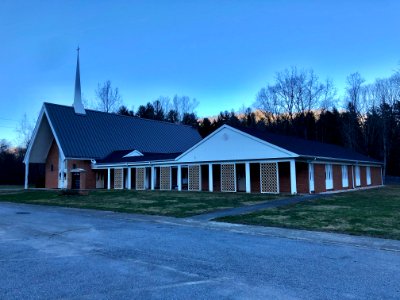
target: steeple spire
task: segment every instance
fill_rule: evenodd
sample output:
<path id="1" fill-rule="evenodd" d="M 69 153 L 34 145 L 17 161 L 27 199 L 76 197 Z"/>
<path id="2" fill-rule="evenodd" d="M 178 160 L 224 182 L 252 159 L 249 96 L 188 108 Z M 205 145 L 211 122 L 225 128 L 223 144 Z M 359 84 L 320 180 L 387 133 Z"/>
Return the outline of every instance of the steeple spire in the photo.
<path id="1" fill-rule="evenodd" d="M 81 94 L 80 74 L 79 54 L 80 49 L 78 45 L 77 52 L 77 63 L 76 70 L 75 87 L 75 91 L 73 107 L 74 107 L 75 113 L 85 115 L 86 113 L 84 107 L 82 103 Z"/>

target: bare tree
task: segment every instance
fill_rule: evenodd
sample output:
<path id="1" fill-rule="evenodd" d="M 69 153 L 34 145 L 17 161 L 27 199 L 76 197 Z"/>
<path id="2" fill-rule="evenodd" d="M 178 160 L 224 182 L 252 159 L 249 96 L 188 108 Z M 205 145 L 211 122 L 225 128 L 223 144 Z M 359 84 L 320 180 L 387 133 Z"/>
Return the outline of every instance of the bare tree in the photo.
<path id="1" fill-rule="evenodd" d="M 287 114 L 290 120 L 293 120 L 293 115 L 297 113 L 305 114 L 318 107 L 324 100 L 325 104 L 334 98 L 335 90 L 331 81 L 327 80 L 325 84 L 320 82 L 312 69 L 308 70 L 299 70 L 295 67 L 290 68 L 277 73 L 274 84 L 261 89 L 257 96 L 255 104 L 256 108 L 273 115 L 280 114 Z"/>
<path id="2" fill-rule="evenodd" d="M 22 147 L 27 148 L 31 140 L 33 132 L 34 127 L 33 123 L 28 120 L 26 113 L 25 113 L 22 118 L 18 124 L 16 128 L 18 142 L 21 146 Z"/>
<path id="3" fill-rule="evenodd" d="M 346 90 L 348 98 L 348 102 L 354 109 L 357 113 L 359 113 L 361 108 L 361 100 L 362 86 L 365 81 L 358 72 L 354 73 L 353 73 L 348 76 L 346 81 L 347 83 Z"/>
<path id="4" fill-rule="evenodd" d="M 98 87 L 96 91 L 95 91 L 98 103 L 97 107 L 101 111 L 107 112 L 108 113 L 112 112 L 116 112 L 122 102 L 121 96 L 119 92 L 118 88 L 113 89 L 111 85 L 111 81 L 107 80 L 104 84 L 98 84 Z"/>
<path id="5" fill-rule="evenodd" d="M 176 111 L 178 113 L 179 119 L 181 122 L 183 120 L 183 116 L 186 114 L 190 114 L 195 113 L 195 109 L 196 109 L 199 103 L 195 98 L 191 98 L 187 96 L 181 96 L 175 95 L 172 101 L 172 109 Z"/>

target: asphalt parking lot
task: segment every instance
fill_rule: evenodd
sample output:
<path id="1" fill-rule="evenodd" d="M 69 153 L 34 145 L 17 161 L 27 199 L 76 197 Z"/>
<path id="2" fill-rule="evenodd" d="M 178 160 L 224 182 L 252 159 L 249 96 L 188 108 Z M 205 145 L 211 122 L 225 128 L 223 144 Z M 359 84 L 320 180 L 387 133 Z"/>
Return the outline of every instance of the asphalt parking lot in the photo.
<path id="1" fill-rule="evenodd" d="M 338 237 L 338 242 L 329 242 L 313 237 L 319 234 L 306 233 L 307 237 L 299 231 L 286 231 L 287 235 L 262 234 L 261 230 L 250 226 L 217 224 L 205 222 L 199 223 L 171 218 L 131 215 L 107 212 L 4 203 L 0 203 L 0 299 L 54 299 L 59 298 L 78 299 L 139 299 L 208 299 L 212 298 L 239 299 L 400 299 L 400 252 L 397 248 L 398 242 L 386 242 L 395 247 L 384 247 L 385 241 L 363 239 L 364 243 L 361 247 L 353 237 Z"/>

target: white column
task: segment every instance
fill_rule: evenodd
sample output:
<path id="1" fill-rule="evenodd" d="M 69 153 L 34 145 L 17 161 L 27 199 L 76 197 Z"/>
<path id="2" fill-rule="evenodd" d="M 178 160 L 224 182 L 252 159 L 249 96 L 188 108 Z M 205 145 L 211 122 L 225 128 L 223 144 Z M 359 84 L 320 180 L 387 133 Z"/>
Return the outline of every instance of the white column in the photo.
<path id="1" fill-rule="evenodd" d="M 211 164 L 208 165 L 209 169 L 209 192 L 213 192 L 213 165 Z"/>
<path id="2" fill-rule="evenodd" d="M 246 189 L 246 193 L 251 193 L 251 186 L 250 169 L 250 164 L 251 163 L 247 162 L 245 164 L 245 175 Z"/>
<path id="3" fill-rule="evenodd" d="M 111 170 L 112 169 L 108 168 L 107 184 L 107 189 L 110 190 L 111 186 Z"/>
<path id="4" fill-rule="evenodd" d="M 182 189 L 182 180 L 181 165 L 178 165 L 177 174 L 177 179 L 178 191 L 181 191 Z"/>
<path id="5" fill-rule="evenodd" d="M 132 168 L 130 167 L 128 167 L 127 172 L 127 182 L 128 180 L 127 184 L 127 188 L 130 190 L 132 188 L 131 185 L 131 174 Z"/>
<path id="6" fill-rule="evenodd" d="M 151 190 L 154 190 L 155 188 L 155 167 L 153 166 L 151 166 Z"/>
<path id="7" fill-rule="evenodd" d="M 25 166 L 25 183 L 24 188 L 27 189 L 28 189 L 28 183 L 29 167 L 29 161 L 26 161 Z"/>
<path id="8" fill-rule="evenodd" d="M 202 191 L 202 178 L 201 165 L 199 165 L 199 191 Z"/>
<path id="9" fill-rule="evenodd" d="M 295 160 L 291 160 L 290 163 L 290 174 L 291 190 L 291 194 L 297 194 L 296 177 L 296 171 Z"/>

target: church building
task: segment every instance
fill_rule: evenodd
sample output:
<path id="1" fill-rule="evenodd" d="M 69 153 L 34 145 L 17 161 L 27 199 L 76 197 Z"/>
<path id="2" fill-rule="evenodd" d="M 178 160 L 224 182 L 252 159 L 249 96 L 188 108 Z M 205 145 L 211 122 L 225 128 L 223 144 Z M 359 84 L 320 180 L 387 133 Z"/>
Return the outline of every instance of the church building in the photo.
<path id="1" fill-rule="evenodd" d="M 45 187 L 52 189 L 118 189 L 226 192 L 267 193 L 319 193 L 379 186 L 383 185 L 382 174 L 382 162 L 339 146 L 327 144 L 245 128 L 234 128 L 226 124 L 202 140 L 196 129 L 189 126 L 114 114 L 85 109 L 81 100 L 79 57 L 78 52 L 75 86 L 75 94 L 73 106 L 66 106 L 49 103 L 43 104 L 35 129 L 24 159 L 26 170 L 24 188 L 28 188 L 29 163 L 45 163 Z"/>

